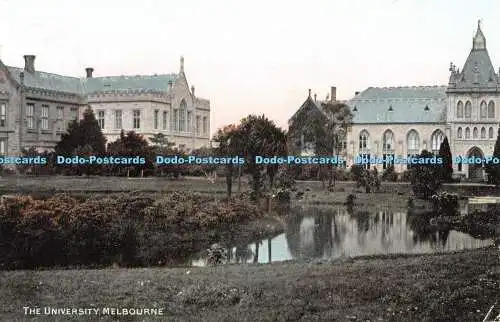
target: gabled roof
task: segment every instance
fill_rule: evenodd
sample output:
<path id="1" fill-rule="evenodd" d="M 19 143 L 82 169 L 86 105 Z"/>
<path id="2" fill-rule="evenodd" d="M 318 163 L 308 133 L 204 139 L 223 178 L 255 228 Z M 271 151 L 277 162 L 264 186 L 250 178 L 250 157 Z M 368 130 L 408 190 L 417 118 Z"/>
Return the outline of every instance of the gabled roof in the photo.
<path id="1" fill-rule="evenodd" d="M 24 71 L 24 82 L 25 86 L 29 87 L 49 90 L 72 93 L 79 94 L 83 94 L 83 87 L 81 83 L 81 79 L 75 77 L 71 77 L 54 74 L 44 72 L 36 71 L 32 74 Z M 16 81 L 20 83 L 20 73 L 25 70 L 22 68 L 7 66 L 7 68 Z"/>
<path id="2" fill-rule="evenodd" d="M 410 87 L 388 87 L 380 88 L 370 87 L 346 102 L 354 116 L 353 121 L 354 124 L 373 123 L 437 123 L 446 121 L 446 86 L 414 86 Z"/>

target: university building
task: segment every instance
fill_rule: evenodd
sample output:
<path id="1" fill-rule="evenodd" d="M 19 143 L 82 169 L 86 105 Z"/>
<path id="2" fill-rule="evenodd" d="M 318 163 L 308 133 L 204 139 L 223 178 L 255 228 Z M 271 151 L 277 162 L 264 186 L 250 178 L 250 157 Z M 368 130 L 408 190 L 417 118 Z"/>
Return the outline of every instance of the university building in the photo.
<path id="1" fill-rule="evenodd" d="M 499 127 L 500 115 L 500 69 L 496 72 L 490 59 L 486 45 L 486 39 L 479 24 L 472 42 L 472 48 L 461 70 L 452 63 L 449 68 L 450 74 L 448 85 L 436 86 L 410 86 L 377 88 L 371 87 L 356 93 L 350 100 L 343 102 L 348 105 L 353 115 L 353 123 L 346 135 L 342 153 L 350 166 L 358 155 L 381 157 L 388 156 L 403 158 L 420 153 L 424 149 L 437 154 L 444 137 L 448 138 L 453 157 L 459 156 L 468 157 L 475 156 L 481 158 L 492 155 Z M 484 165 L 471 165 L 454 163 L 454 173 L 472 180 L 484 180 Z M 296 114 L 303 110 L 316 110 L 322 112 L 322 102 L 309 96 Z M 302 152 L 309 154 L 314 143 L 303 141 Z M 391 164 L 366 164 L 365 167 L 376 167 L 381 172 Z M 407 164 L 394 164 L 395 171 L 401 172 L 407 169 Z M 334 86 L 329 101 L 336 102 Z"/>
<path id="2" fill-rule="evenodd" d="M 72 120 L 81 117 L 84 109 L 90 106 L 93 110 L 104 134 L 109 142 L 116 140 L 122 131 L 134 131 L 148 138 L 157 133 L 162 133 L 178 147 L 188 150 L 208 146 L 210 129 L 210 101 L 196 96 L 194 86 L 189 87 L 184 70 L 184 60 L 181 56 L 179 73 L 139 76 L 128 76 L 94 77 L 92 68 L 86 68 L 86 77 L 75 77 L 59 75 L 35 70 L 35 55 L 25 55 L 25 68 L 7 66 L 0 59 L 0 155 L 18 155 L 22 149 L 33 147 L 40 151 L 53 149 Z"/>

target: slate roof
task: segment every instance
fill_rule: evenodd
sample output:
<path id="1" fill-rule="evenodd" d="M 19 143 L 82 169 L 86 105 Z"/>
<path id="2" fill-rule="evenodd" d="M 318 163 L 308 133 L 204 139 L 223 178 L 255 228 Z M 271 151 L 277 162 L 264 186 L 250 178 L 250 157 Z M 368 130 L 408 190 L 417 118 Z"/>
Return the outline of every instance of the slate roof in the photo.
<path id="1" fill-rule="evenodd" d="M 130 76 L 117 76 L 103 77 L 81 78 L 66 76 L 38 71 L 33 74 L 24 71 L 24 82 L 27 87 L 58 91 L 83 95 L 91 93 L 115 91 L 119 92 L 133 90 L 162 91 L 167 92 L 169 80 L 173 82 L 178 78 L 177 74 L 146 75 Z M 20 73 L 25 70 L 22 68 L 6 66 L 17 82 L 20 82 Z"/>
<path id="2" fill-rule="evenodd" d="M 380 88 L 370 87 L 360 93 L 346 103 L 350 108 L 354 116 L 353 121 L 354 124 L 383 123 L 438 123 L 446 121 L 446 92 L 447 86 L 413 86 L 411 87 L 386 87 Z"/>

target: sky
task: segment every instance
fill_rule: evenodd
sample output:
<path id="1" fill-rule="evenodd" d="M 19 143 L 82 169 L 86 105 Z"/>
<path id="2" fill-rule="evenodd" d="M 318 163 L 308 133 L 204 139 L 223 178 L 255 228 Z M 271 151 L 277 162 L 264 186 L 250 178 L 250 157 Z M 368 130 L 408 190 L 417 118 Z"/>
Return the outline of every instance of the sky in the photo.
<path id="1" fill-rule="evenodd" d="M 323 100 L 332 86 L 337 86 L 337 100 L 350 99 L 355 93 L 368 87 L 393 86 L 447 85 L 450 61 L 461 69 L 472 46 L 472 39 L 480 18 L 489 53 L 495 68 L 500 67 L 500 0 L 494 0 L 271 0 L 240 1 L 236 0 L 185 0 L 181 1 L 159 0 L 105 0 L 0 0 L 2 16 L 0 20 L 0 58 L 6 65 L 24 66 L 23 54 L 36 54 L 35 69 L 43 71 L 72 76 L 85 76 L 85 67 L 93 67 L 95 76 L 153 74 L 178 72 L 180 55 L 185 57 L 185 70 L 188 82 L 196 87 L 196 95 L 211 100 L 211 132 L 225 125 L 236 122 L 250 114 L 264 114 L 285 129 L 288 120 L 307 97 L 309 88 Z"/>

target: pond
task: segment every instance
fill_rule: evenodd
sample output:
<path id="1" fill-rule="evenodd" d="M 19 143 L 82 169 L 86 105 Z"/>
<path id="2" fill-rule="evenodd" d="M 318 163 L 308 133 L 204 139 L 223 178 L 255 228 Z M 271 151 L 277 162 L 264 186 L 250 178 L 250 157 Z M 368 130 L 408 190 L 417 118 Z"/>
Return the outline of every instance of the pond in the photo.
<path id="1" fill-rule="evenodd" d="M 235 263 L 254 262 L 265 263 L 295 259 L 333 259 L 369 255 L 392 254 L 414 254 L 447 252 L 484 247 L 494 244 L 492 240 L 481 240 L 464 233 L 452 230 L 441 230 L 422 223 L 421 217 L 414 215 L 410 215 L 405 211 L 396 212 L 382 211 L 371 212 L 363 211 L 350 212 L 344 207 L 304 207 L 292 209 L 289 221 L 286 226 L 286 232 L 273 238 L 264 240 L 248 245 L 232 246 L 228 251 L 229 261 Z M 191 260 L 191 266 L 206 266 L 206 255 L 199 255 Z"/>

